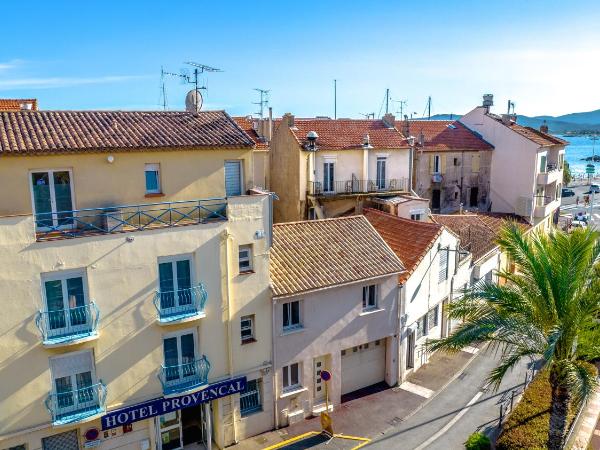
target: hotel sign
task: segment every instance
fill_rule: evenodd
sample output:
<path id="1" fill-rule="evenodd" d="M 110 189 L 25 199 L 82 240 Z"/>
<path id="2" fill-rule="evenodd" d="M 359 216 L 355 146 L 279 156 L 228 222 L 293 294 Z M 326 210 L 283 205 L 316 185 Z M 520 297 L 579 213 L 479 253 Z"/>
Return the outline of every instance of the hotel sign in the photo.
<path id="1" fill-rule="evenodd" d="M 199 391 L 177 397 L 159 398 L 155 399 L 129 407 L 113 411 L 101 417 L 102 426 L 102 430 L 105 430 L 161 415 L 181 409 L 194 406 L 237 393 L 239 393 L 245 390 L 247 381 L 245 376 L 212 384 Z"/>

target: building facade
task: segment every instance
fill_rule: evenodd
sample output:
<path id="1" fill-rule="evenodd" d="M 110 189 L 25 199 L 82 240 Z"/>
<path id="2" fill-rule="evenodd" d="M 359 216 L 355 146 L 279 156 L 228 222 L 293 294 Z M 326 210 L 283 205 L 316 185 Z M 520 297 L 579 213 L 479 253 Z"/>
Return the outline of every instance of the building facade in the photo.
<path id="1" fill-rule="evenodd" d="M 363 216 L 353 216 L 341 218 L 278 224 L 274 225 L 274 243 L 272 252 L 271 275 L 273 294 L 273 326 L 276 426 L 284 426 L 318 414 L 326 409 L 328 403 L 330 409 L 336 408 L 360 389 L 374 385 L 393 386 L 398 380 L 399 293 L 397 279 L 404 269 L 399 260 Z M 332 375 L 328 383 L 321 373 L 326 370 Z"/>
<path id="2" fill-rule="evenodd" d="M 219 448 L 272 428 L 271 319 L 268 261 L 270 243 L 271 201 L 268 195 L 245 195 L 251 186 L 253 141 L 224 112 L 69 112 L 24 111 L 0 113 L 0 177 L 7 192 L 0 205 L 0 283 L 3 312 L 0 318 L 0 448 L 66 450 L 94 447 L 102 449 L 140 449 Z"/>
<path id="3" fill-rule="evenodd" d="M 381 120 L 361 120 L 318 118 L 312 119 L 296 118 L 290 114 L 285 114 L 275 130 L 271 144 L 270 172 L 271 188 L 280 199 L 275 205 L 275 222 L 283 222 L 336 217 L 360 212 L 363 205 L 373 198 L 384 198 L 410 193 L 411 149 L 409 142 L 395 126 L 393 115 L 387 115 Z"/>
<path id="4" fill-rule="evenodd" d="M 491 95 L 486 95 L 484 101 L 485 105 L 477 107 L 460 118 L 460 122 L 475 132 L 479 133 L 486 141 L 493 145 L 490 184 L 491 212 L 516 214 L 526 218 L 533 224 L 547 229 L 552 223 L 557 221 L 561 198 L 566 141 L 549 134 L 547 127 L 543 126 L 538 130 L 516 124 L 516 115 L 508 114 L 500 116 L 490 112 L 493 100 Z"/>

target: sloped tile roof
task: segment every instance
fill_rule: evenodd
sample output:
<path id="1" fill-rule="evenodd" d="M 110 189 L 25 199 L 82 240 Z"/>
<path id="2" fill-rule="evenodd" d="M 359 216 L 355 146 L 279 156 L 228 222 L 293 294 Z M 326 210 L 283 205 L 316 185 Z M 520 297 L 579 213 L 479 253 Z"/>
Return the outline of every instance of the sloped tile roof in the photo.
<path id="1" fill-rule="evenodd" d="M 287 296 L 392 274 L 404 272 L 402 263 L 375 230 L 363 216 L 347 217 L 309 221 L 275 224 L 273 228 L 273 246 L 271 252 L 270 276 L 274 296 Z"/>
<path id="2" fill-rule="evenodd" d="M 475 151 L 488 150 L 492 150 L 493 146 L 461 123 L 455 120 L 413 120 L 408 122 L 410 133 L 415 137 L 418 144 L 420 134 L 423 133 L 424 139 L 424 146 L 422 146 L 424 151 L 442 151 L 471 150 Z M 402 126 L 401 122 L 395 121 L 398 128 Z"/>
<path id="3" fill-rule="evenodd" d="M 254 142 L 225 111 L 202 111 L 198 113 L 183 112 L 107 111 L 18 111 L 16 112 L 0 112 L 0 155 L 63 153 L 70 153 L 92 151 L 119 150 L 128 151 L 141 149 L 215 147 L 254 147 Z"/>
<path id="4" fill-rule="evenodd" d="M 268 144 L 264 140 L 260 138 L 258 134 L 254 128 L 252 118 L 248 117 L 232 117 L 236 122 L 252 139 L 255 143 L 256 149 L 261 150 L 265 150 L 269 148 Z"/>
<path id="5" fill-rule="evenodd" d="M 4 99 L 0 98 L 0 111 L 17 111 L 21 110 L 21 105 L 29 103 L 32 105 L 31 110 L 37 110 L 38 108 L 37 99 Z"/>
<path id="6" fill-rule="evenodd" d="M 508 125 L 502 121 L 502 117 L 491 113 L 486 114 L 495 120 L 511 129 L 515 132 L 519 134 L 541 146 L 565 145 L 569 145 L 569 142 L 553 135 L 549 133 L 545 133 L 534 128 L 520 125 L 512 121 Z"/>
<path id="7" fill-rule="evenodd" d="M 388 213 L 373 209 L 365 208 L 363 213 L 372 225 L 400 259 L 403 263 L 407 271 L 399 275 L 399 279 L 400 283 L 404 283 L 410 276 L 441 234 L 443 227 L 439 224 L 412 220 L 399 217 Z"/>
<path id="8" fill-rule="evenodd" d="M 463 214 L 441 215 L 435 214 L 431 216 L 434 221 L 443 225 L 453 232 L 458 235 L 461 241 L 461 246 L 472 253 L 473 261 L 476 262 L 497 247 L 496 241 L 500 231 L 506 220 L 510 220 L 515 221 L 521 225 L 524 231 L 532 228 L 525 220 L 517 216 L 511 214 L 489 213 L 479 213 L 477 214 Z"/>
<path id="9" fill-rule="evenodd" d="M 314 131 L 318 133 L 317 146 L 324 150 L 338 150 L 362 148 L 364 138 L 368 133 L 370 140 L 370 145 L 375 149 L 385 149 L 408 148 L 407 140 L 397 128 L 388 128 L 382 120 L 336 119 L 302 118 L 294 118 L 294 125 L 291 130 L 299 143 L 303 144 L 306 140 L 306 136 L 309 131 Z"/>

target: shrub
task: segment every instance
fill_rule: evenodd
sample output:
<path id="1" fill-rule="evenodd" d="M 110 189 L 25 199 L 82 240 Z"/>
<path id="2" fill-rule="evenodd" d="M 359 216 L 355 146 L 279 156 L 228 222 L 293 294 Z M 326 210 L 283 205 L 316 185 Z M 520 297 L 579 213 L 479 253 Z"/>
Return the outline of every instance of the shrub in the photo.
<path id="1" fill-rule="evenodd" d="M 491 442 L 489 438 L 484 434 L 480 432 L 475 432 L 470 435 L 468 439 L 465 443 L 465 450 L 491 450 Z"/>

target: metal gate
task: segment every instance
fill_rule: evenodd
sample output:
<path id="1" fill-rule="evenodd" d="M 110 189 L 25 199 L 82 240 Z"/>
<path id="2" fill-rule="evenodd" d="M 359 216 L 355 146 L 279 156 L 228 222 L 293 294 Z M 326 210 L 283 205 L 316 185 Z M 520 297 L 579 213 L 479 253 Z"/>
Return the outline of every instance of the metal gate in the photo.
<path id="1" fill-rule="evenodd" d="M 69 432 L 62 433 L 47 437 L 42 439 L 42 446 L 43 450 L 79 450 L 77 429 Z"/>

